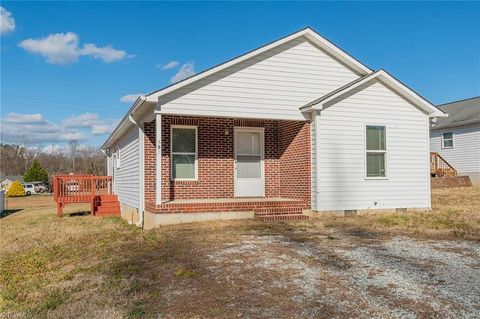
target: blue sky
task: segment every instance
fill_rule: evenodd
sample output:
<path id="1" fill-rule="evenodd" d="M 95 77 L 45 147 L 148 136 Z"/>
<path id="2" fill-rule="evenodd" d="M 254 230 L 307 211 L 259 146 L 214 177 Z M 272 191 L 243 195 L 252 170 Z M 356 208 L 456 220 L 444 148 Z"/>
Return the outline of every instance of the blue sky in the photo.
<path id="1" fill-rule="evenodd" d="M 160 88 L 175 80 L 200 71 L 300 29 L 309 26 L 373 69 L 384 68 L 432 102 L 438 104 L 480 95 L 480 2 L 401 2 L 315 2 L 251 2 L 231 3 L 211 2 L 175 3 L 153 2 L 38 2 L 32 3 L 3 1 L 2 6 L 1 53 L 1 97 L 2 137 L 5 142 L 26 141 L 31 145 L 46 146 L 65 143 L 72 139 L 78 139 L 81 143 L 99 145 L 104 141 L 115 124 L 131 106 L 130 102 L 121 102 L 121 98 L 131 94 L 146 93 Z"/>

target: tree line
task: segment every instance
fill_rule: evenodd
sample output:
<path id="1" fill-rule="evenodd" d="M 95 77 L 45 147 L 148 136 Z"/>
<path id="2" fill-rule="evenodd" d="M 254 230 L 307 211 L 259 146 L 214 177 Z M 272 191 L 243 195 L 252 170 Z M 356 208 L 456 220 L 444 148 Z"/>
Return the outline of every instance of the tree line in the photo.
<path id="1" fill-rule="evenodd" d="M 68 146 L 68 151 L 58 151 L 44 152 L 41 147 L 33 148 L 28 148 L 14 144 L 0 144 L 0 175 L 24 175 L 30 167 L 34 165 L 34 160 L 38 161 L 42 168 L 46 170 L 51 181 L 52 176 L 58 174 L 67 174 L 71 173 L 80 174 L 107 175 L 106 156 L 99 147 L 89 146 L 85 146 L 79 147 L 78 143 L 72 142 Z"/>

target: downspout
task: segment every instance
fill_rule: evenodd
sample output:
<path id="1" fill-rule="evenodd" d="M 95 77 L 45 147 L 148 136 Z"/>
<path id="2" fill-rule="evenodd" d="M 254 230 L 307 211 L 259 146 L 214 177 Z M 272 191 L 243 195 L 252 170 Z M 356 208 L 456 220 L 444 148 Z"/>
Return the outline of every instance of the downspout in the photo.
<path id="1" fill-rule="evenodd" d="M 140 189 L 138 215 L 138 221 L 134 224 L 138 227 L 143 228 L 144 222 L 144 201 L 143 190 L 144 186 L 143 177 L 143 163 L 144 159 L 143 148 L 143 125 L 138 123 L 133 117 L 133 113 L 128 116 L 128 120 L 138 128 L 139 132 L 138 131 L 139 144 L 140 170 L 139 174 L 140 178 Z"/>

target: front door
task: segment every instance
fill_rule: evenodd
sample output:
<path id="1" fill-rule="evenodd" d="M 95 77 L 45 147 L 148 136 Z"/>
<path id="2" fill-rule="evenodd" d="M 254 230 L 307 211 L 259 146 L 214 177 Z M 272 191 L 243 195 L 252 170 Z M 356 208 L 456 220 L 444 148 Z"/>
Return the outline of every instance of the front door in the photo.
<path id="1" fill-rule="evenodd" d="M 235 197 L 264 197 L 264 167 L 263 163 L 264 159 L 264 132 L 262 128 L 235 128 L 234 140 L 235 144 Z"/>

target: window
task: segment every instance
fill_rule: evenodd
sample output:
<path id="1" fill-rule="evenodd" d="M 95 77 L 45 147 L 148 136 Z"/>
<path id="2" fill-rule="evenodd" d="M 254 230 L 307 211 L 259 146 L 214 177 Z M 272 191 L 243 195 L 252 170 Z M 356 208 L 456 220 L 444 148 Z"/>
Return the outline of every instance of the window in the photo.
<path id="1" fill-rule="evenodd" d="M 366 126 L 366 178 L 382 178 L 386 177 L 386 126 Z"/>
<path id="2" fill-rule="evenodd" d="M 442 135 L 442 148 L 453 148 L 453 132 L 444 132 Z"/>
<path id="3" fill-rule="evenodd" d="M 196 179 L 197 175 L 197 127 L 177 126 L 172 126 L 171 133 L 171 175 L 172 179 L 183 180 L 192 180 Z"/>

